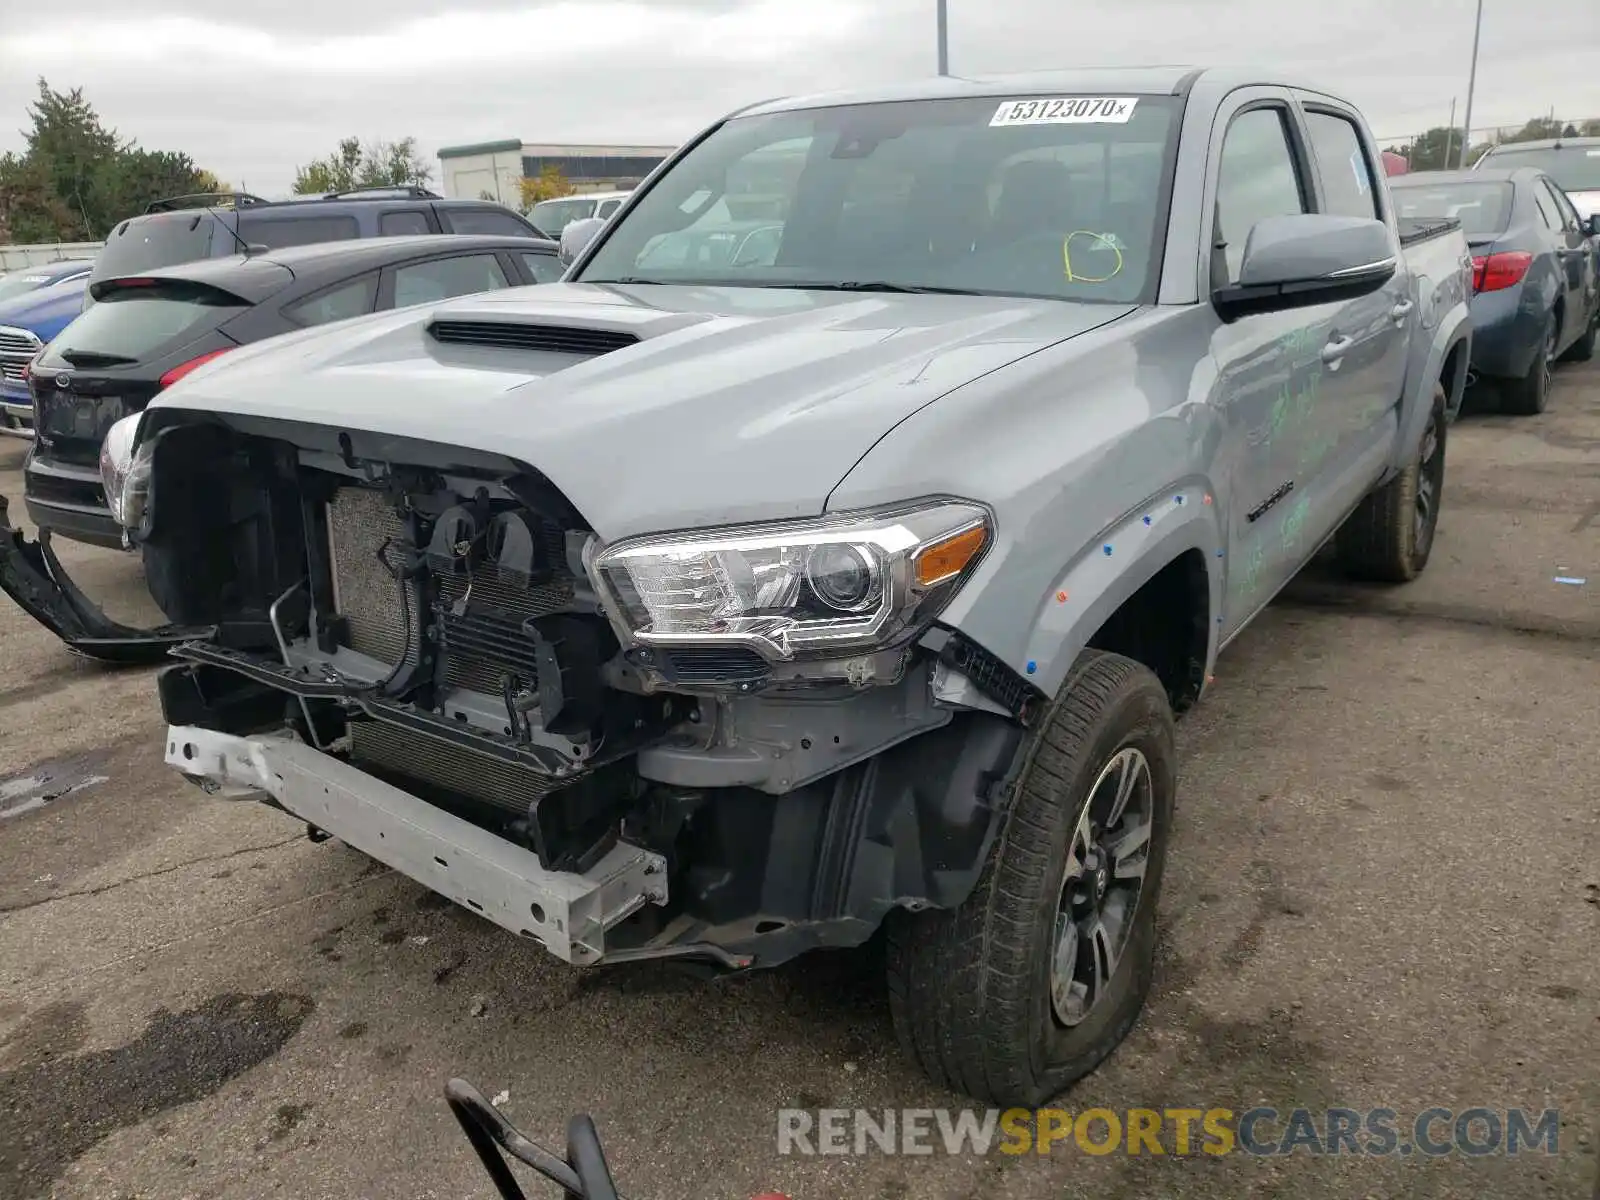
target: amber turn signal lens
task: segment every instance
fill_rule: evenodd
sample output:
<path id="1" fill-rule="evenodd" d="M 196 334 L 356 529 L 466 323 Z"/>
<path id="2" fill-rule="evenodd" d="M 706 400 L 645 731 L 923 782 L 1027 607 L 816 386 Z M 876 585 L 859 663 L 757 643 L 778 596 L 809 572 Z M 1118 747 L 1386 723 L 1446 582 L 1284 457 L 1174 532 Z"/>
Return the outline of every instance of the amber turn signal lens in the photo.
<path id="1" fill-rule="evenodd" d="M 987 529 L 980 525 L 933 544 L 920 551 L 914 559 L 913 567 L 916 584 L 920 587 L 927 588 L 946 581 L 961 573 L 971 563 L 986 544 Z"/>

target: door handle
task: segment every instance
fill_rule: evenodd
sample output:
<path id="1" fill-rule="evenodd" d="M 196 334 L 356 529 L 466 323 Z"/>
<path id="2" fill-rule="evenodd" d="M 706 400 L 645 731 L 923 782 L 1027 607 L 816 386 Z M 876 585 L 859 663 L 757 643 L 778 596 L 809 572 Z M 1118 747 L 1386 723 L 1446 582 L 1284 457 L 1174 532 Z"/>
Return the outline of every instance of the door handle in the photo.
<path id="1" fill-rule="evenodd" d="M 1320 356 L 1324 363 L 1333 363 L 1341 359 L 1354 343 L 1354 338 L 1347 336 L 1339 336 L 1327 342 L 1321 351 Z"/>
<path id="2" fill-rule="evenodd" d="M 1414 307 L 1413 301 L 1406 299 L 1395 304 L 1391 311 L 1391 316 L 1398 322 L 1411 312 Z"/>

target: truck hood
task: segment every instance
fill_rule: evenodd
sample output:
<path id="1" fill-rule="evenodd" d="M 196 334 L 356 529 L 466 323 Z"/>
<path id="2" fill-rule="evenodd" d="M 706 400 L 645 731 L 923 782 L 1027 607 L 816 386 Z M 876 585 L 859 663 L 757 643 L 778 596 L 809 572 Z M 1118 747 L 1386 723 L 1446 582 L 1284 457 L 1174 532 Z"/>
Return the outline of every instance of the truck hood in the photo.
<path id="1" fill-rule="evenodd" d="M 198 370 L 159 396 L 151 408 L 181 408 L 366 431 L 470 448 L 515 458 L 549 477 L 605 539 L 676 528 L 819 514 L 833 488 L 872 445 L 913 412 L 955 388 L 1037 351 L 1117 319 L 1137 306 L 1017 298 L 645 285 L 556 284 L 493 293 L 351 321 L 239 349 Z M 439 340 L 450 327 L 466 341 Z"/>
<path id="2" fill-rule="evenodd" d="M 86 289 L 85 279 L 47 286 L 0 301 L 0 325 L 28 330 L 47 343 L 81 313 Z"/>

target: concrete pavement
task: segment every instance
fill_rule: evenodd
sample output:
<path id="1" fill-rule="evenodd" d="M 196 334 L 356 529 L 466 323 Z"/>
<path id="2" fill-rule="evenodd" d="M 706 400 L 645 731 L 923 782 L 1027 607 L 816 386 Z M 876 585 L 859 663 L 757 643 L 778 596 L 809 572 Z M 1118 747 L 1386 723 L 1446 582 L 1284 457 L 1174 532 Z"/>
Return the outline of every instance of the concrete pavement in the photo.
<path id="1" fill-rule="evenodd" d="M 1600 501 L 1600 364 L 1561 369 L 1550 413 L 1533 419 L 1468 416 L 1451 431 L 1442 525 L 1429 572 L 1405 589 L 1351 588 L 1314 567 L 1223 656 L 1214 693 L 1179 727 L 1184 770 L 1163 906 L 1163 948 L 1152 1002 L 1122 1050 L 1062 1102 L 1072 1108 L 1392 1107 L 1404 1117 L 1429 1107 L 1559 1108 L 1561 1154 L 1432 1159 L 1090 1156 L 1062 1144 L 1050 1156 L 783 1158 L 776 1153 L 777 1108 L 956 1106 L 899 1059 L 869 954 L 811 957 L 790 968 L 706 985 L 653 966 L 578 973 L 336 844 L 311 845 L 292 820 L 257 805 L 212 802 L 164 769 L 149 671 L 111 671 L 75 660 L 9 602 L 0 603 L 0 1189 L 5 1197 L 487 1197 L 493 1194 L 441 1099 L 447 1076 L 470 1078 L 529 1134 L 555 1147 L 570 1112 L 594 1113 L 622 1188 L 634 1197 L 741 1197 L 772 1186 L 799 1198 L 1203 1197 L 1584 1197 L 1595 1185 L 1600 1124 Z M 66 546 L 74 576 L 120 617 L 154 619 L 133 563 L 116 554 Z M 0 441 L 0 492 L 19 499 L 21 445 Z"/>

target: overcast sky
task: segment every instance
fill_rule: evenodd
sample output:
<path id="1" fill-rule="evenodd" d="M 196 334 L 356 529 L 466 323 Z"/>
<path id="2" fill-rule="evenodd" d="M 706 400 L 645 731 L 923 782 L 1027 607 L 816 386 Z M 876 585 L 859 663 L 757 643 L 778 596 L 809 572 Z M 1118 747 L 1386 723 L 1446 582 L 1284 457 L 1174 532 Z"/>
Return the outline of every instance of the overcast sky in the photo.
<path id="1" fill-rule="evenodd" d="M 675 143 L 732 107 L 769 97 L 935 73 L 934 0 L 462 0 L 445 16 L 436 0 L 282 0 L 247 7 L 202 0 L 64 0 L 61 6 L 12 0 L 0 39 L 0 149 L 16 149 L 39 74 L 59 89 L 80 85 L 106 121 L 147 148 L 183 150 L 224 179 L 267 195 L 288 189 L 296 165 L 328 152 L 341 136 L 415 137 L 430 158 L 440 145 L 518 138 L 530 141 Z M 1465 102 L 1475 0 L 1347 0 L 1317 5 L 1295 0 L 949 0 L 951 72 L 977 74 L 1096 64 L 1265 62 L 1306 71 L 1363 105 L 1379 136 L 1390 140 L 1447 121 L 1452 97 Z M 1595 0 L 1486 0 L 1473 126 L 1518 122 L 1553 108 L 1563 118 L 1600 117 L 1600 3 Z"/>

